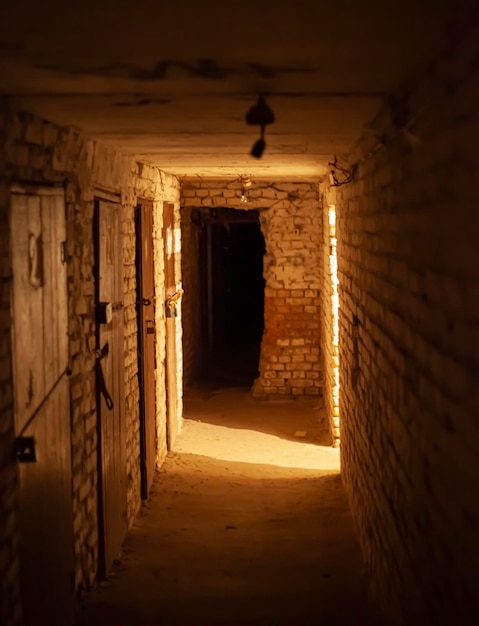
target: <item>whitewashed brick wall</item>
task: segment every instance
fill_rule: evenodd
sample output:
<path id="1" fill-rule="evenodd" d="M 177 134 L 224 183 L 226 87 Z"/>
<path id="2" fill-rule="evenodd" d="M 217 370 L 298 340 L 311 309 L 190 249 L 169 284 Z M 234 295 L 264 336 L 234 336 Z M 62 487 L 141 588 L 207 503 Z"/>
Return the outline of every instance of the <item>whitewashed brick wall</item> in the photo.
<path id="1" fill-rule="evenodd" d="M 322 209 L 322 254 L 320 260 L 322 287 L 320 291 L 321 303 L 321 352 L 323 360 L 324 398 L 325 408 L 335 445 L 339 444 L 340 432 L 339 395 L 338 383 L 339 365 L 338 329 L 334 327 L 337 322 L 334 312 L 335 298 L 338 294 L 338 286 L 333 282 L 337 279 L 336 236 L 336 227 L 330 223 L 328 212 L 335 206 L 336 200 L 335 190 L 326 183 L 320 185 Z"/>

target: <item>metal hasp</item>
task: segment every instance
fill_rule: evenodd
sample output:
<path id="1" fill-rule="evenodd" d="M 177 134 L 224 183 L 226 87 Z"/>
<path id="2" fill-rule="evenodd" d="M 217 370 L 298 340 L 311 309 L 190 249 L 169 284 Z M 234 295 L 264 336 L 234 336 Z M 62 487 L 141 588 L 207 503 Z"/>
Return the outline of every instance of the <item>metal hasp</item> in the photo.
<path id="1" fill-rule="evenodd" d="M 108 324 L 112 321 L 113 317 L 113 310 L 111 302 L 98 302 L 96 305 L 96 315 L 97 323 L 102 324 Z"/>
<path id="2" fill-rule="evenodd" d="M 15 438 L 15 454 L 18 461 L 24 463 L 33 463 L 37 461 L 36 454 L 35 442 L 34 437 L 24 437 L 23 436 Z"/>

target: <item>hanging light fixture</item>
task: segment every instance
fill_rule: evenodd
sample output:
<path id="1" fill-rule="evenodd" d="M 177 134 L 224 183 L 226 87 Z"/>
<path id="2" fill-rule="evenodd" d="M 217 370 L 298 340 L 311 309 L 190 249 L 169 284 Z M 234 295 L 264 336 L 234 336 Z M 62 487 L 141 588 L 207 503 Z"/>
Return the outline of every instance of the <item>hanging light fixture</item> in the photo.
<path id="1" fill-rule="evenodd" d="M 241 195 L 240 200 L 242 204 L 246 204 L 248 201 L 247 193 L 247 189 L 251 187 L 252 186 L 252 182 L 250 177 L 248 176 L 244 176 L 240 175 L 238 179 L 241 185 Z"/>
<path id="2" fill-rule="evenodd" d="M 260 126 L 260 137 L 254 144 L 250 153 L 255 158 L 261 158 L 265 149 L 266 145 L 264 138 L 264 130 L 266 125 L 269 124 L 274 123 L 275 119 L 274 113 L 265 101 L 264 96 L 259 96 L 257 103 L 250 108 L 246 115 L 246 123 L 249 125 L 256 125 Z"/>

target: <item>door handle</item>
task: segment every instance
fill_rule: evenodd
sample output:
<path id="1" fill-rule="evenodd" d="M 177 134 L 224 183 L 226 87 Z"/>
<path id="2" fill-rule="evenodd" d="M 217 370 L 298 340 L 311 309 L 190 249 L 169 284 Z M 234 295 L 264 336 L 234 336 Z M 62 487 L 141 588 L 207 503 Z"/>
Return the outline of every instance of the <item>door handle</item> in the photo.
<path id="1" fill-rule="evenodd" d="M 97 360 L 101 360 L 107 356 L 108 356 L 109 352 L 109 342 L 107 341 L 104 346 L 100 349 L 95 350 L 95 357 Z"/>
<path id="2" fill-rule="evenodd" d="M 97 373 L 97 383 L 99 388 L 99 392 L 103 395 L 108 410 L 113 410 L 113 400 L 107 388 L 102 366 L 100 360 L 96 360 L 95 364 L 95 368 Z"/>
<path id="3" fill-rule="evenodd" d="M 103 348 L 96 350 L 95 353 L 96 360 L 95 361 L 95 368 L 97 376 L 97 384 L 100 392 L 103 396 L 107 407 L 110 411 L 113 407 L 113 400 L 107 388 L 102 366 L 100 361 L 109 354 L 109 344 L 107 341 L 103 347 Z"/>

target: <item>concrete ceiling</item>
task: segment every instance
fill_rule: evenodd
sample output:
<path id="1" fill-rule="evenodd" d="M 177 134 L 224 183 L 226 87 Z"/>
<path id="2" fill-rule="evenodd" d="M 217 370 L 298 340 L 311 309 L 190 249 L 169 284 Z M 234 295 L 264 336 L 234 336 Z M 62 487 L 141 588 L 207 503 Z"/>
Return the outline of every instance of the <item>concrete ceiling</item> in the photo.
<path id="1" fill-rule="evenodd" d="M 256 177 L 310 179 L 321 176 L 333 154 L 347 153 L 392 90 L 426 65 L 446 41 L 454 17 L 475 2 L 471 0 L 405 0 L 401 2 L 382 0 L 292 1 L 244 0 L 240 3 L 219 1 L 102 0 L 62 3 L 49 0 L 0 0 L 0 89 L 25 108 L 59 124 L 72 125 L 118 149 L 181 176 L 234 177 L 247 174 Z M 259 161 L 248 154 L 259 133 L 258 128 L 245 125 L 245 113 L 263 92 L 277 119 L 266 131 L 267 149 Z"/>

